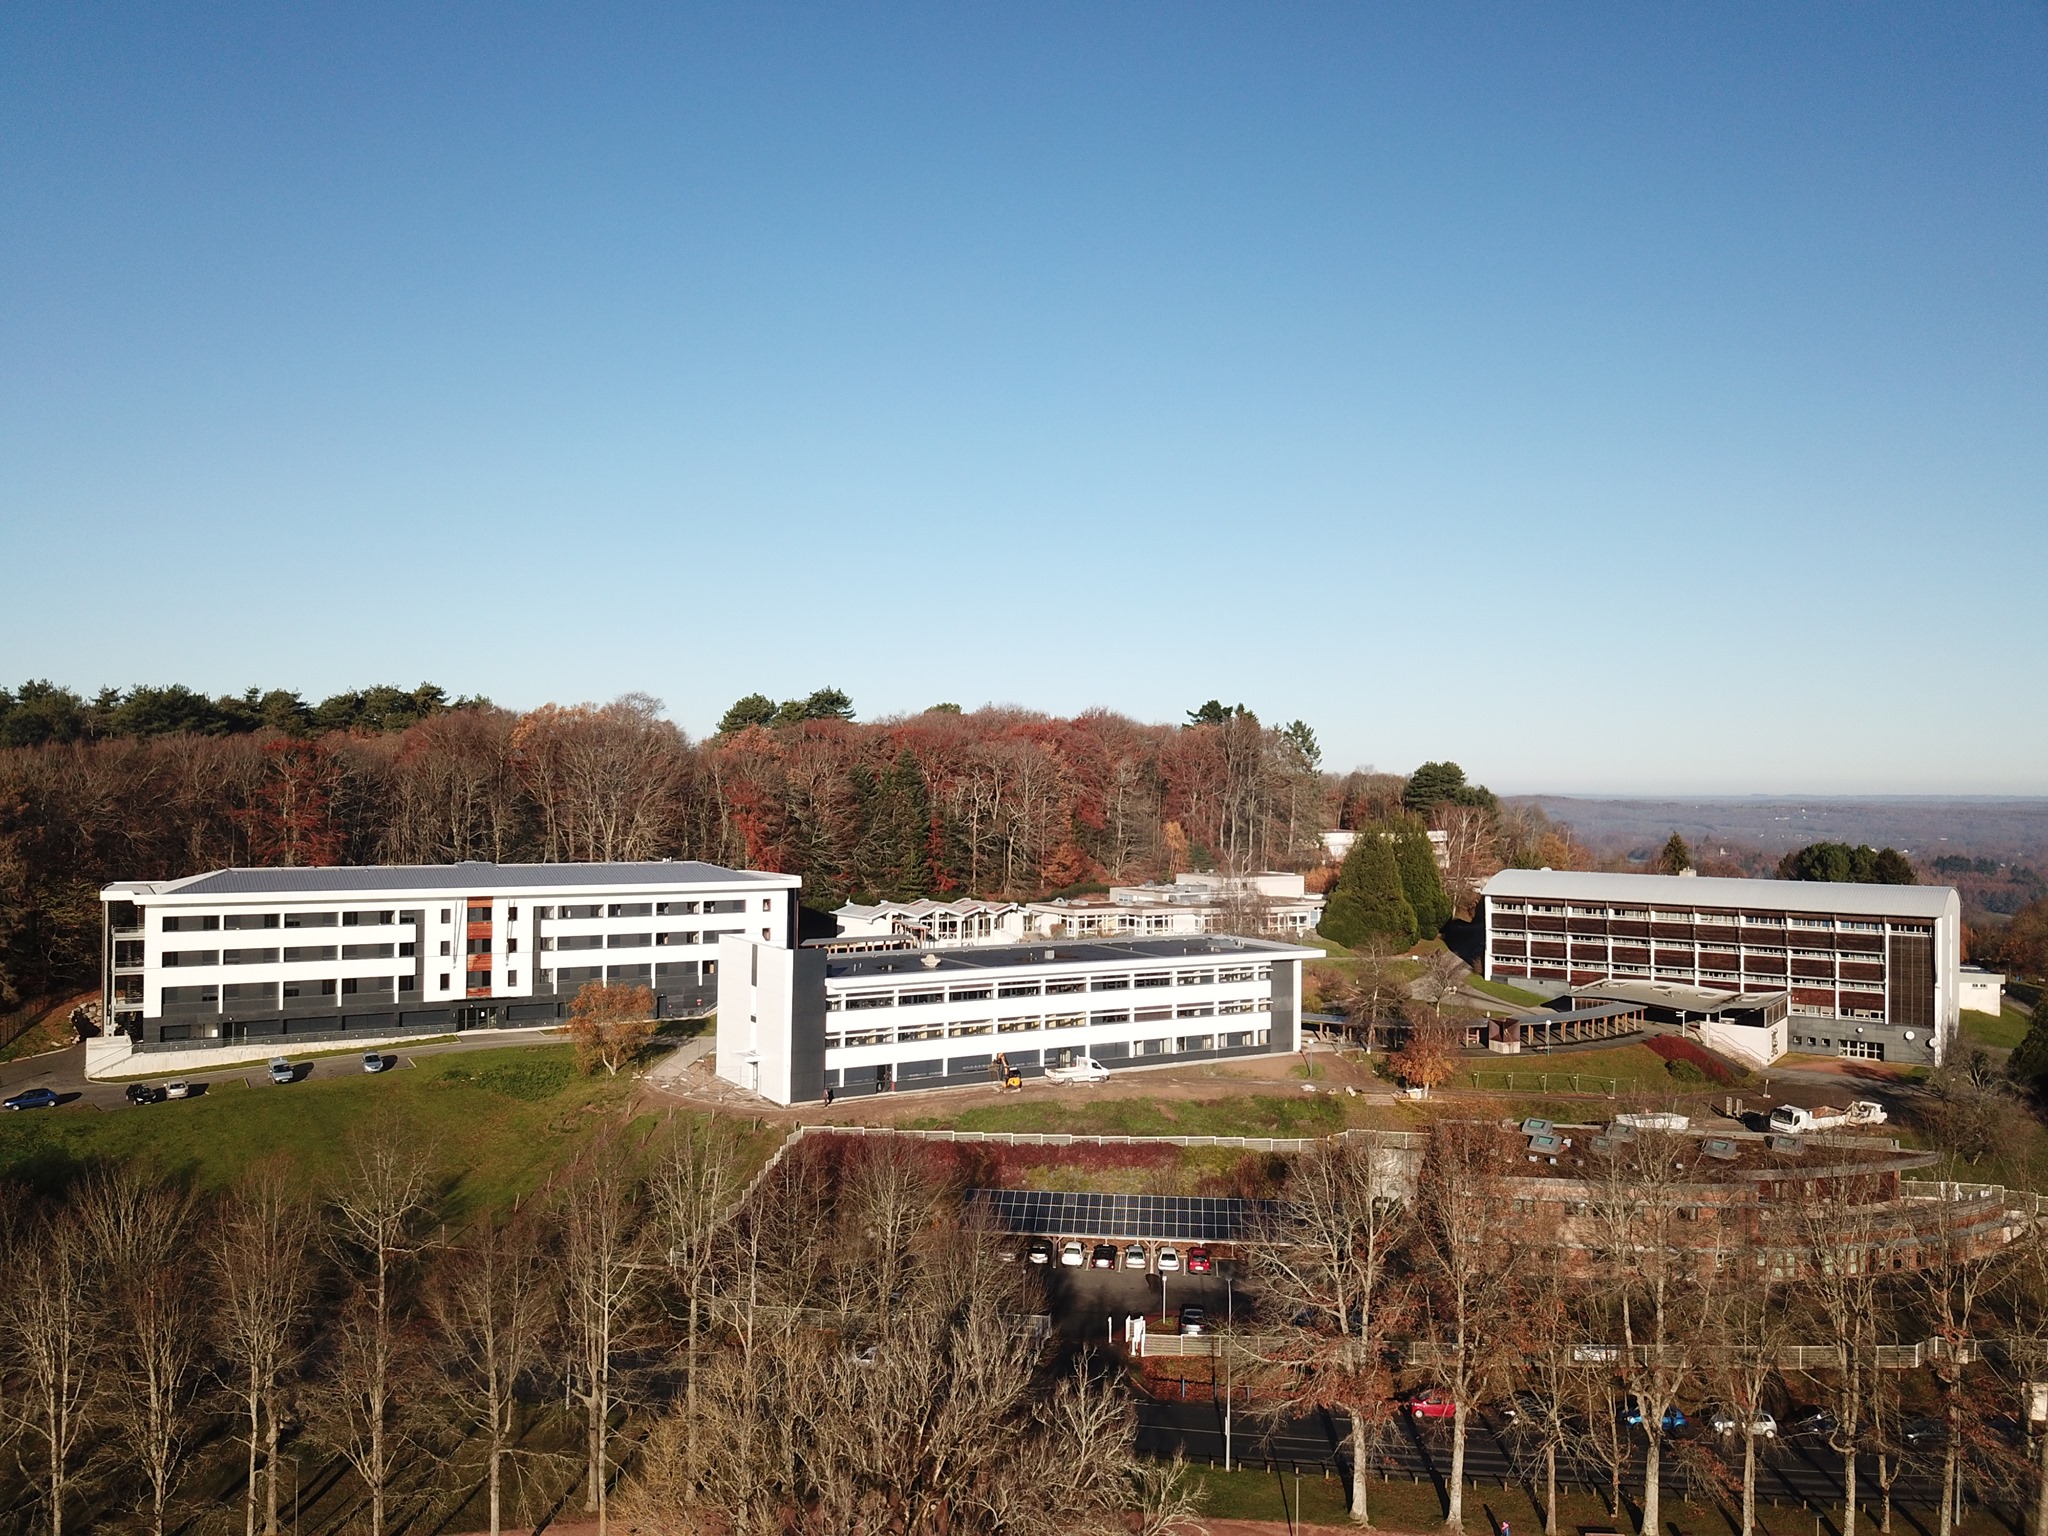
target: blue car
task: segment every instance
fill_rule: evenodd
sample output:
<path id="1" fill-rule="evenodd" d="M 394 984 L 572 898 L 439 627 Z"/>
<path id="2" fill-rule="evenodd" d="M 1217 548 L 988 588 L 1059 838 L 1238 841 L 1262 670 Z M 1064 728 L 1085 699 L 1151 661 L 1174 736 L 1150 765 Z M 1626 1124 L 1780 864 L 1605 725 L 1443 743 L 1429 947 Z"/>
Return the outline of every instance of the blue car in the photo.
<path id="1" fill-rule="evenodd" d="M 0 1106 L 7 1110 L 24 1110 L 53 1107 L 59 1103 L 59 1095 L 48 1087 L 37 1087 L 7 1099 Z"/>
<path id="2" fill-rule="evenodd" d="M 1686 1415 L 1675 1405 L 1666 1409 L 1662 1419 L 1662 1428 L 1667 1432 L 1683 1428 L 1687 1425 Z M 1631 1427 L 1641 1426 L 1645 1420 L 1641 1403 L 1631 1400 L 1624 1411 L 1623 1421 Z"/>

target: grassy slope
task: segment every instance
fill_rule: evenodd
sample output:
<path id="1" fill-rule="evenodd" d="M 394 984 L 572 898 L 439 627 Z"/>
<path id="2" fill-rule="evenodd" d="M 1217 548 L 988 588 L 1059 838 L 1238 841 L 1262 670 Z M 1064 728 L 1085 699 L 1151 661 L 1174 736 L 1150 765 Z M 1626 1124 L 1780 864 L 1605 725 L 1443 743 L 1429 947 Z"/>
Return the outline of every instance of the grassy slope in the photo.
<path id="1" fill-rule="evenodd" d="M 1961 1013 L 1961 1027 L 1964 1038 L 1974 1044 L 2001 1049 L 2016 1048 L 2030 1028 L 2031 1018 L 2027 1013 L 2008 1002 L 1997 1016 L 1966 1010 Z"/>
<path id="2" fill-rule="evenodd" d="M 952 1115 L 905 1122 L 915 1128 L 1142 1136 L 1203 1135 L 1299 1137 L 1330 1134 L 1345 1127 L 1344 1107 L 1333 1097 L 1300 1095 L 1240 1094 L 1202 1101 L 1120 1098 L 1073 1104 L 1023 1101 L 964 1109 Z"/>
<path id="3" fill-rule="evenodd" d="M 1504 982 L 1485 979 L 1475 974 L 1466 983 L 1473 989 L 1504 1001 L 1528 1007 L 1541 1006 L 1547 999 L 1540 995 Z"/>
<path id="4" fill-rule="evenodd" d="M 0 1117 L 0 1178 L 57 1184 L 93 1160 L 139 1158 L 173 1177 L 188 1177 L 203 1188 L 223 1186 L 254 1162 L 274 1153 L 287 1154 L 308 1183 L 335 1167 L 351 1132 L 387 1110 L 431 1142 L 452 1179 L 451 1217 L 506 1202 L 533 1188 L 578 1148 L 629 1092 L 628 1081 L 580 1078 L 569 1047 L 529 1047 L 429 1057 L 414 1068 L 379 1075 L 343 1074 L 283 1087 L 218 1084 L 200 1099 L 110 1111 L 70 1108 Z"/>

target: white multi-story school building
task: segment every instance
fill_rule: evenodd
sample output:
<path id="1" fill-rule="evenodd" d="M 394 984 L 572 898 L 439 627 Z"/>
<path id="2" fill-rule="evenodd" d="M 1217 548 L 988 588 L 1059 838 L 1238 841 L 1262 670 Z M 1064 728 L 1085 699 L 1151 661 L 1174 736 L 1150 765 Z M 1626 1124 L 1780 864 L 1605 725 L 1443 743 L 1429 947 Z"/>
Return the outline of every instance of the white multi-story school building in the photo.
<path id="1" fill-rule="evenodd" d="M 863 1094 L 987 1082 L 1006 1065 L 1030 1076 L 1085 1055 L 1113 1068 L 1295 1050 L 1298 1042 L 1302 964 L 1321 951 L 1267 940 L 1208 935 L 844 954 L 763 943 L 749 934 L 726 937 L 720 944 L 716 1072 L 723 1078 L 781 1104 L 818 1101 L 826 1094 Z"/>
<path id="2" fill-rule="evenodd" d="M 635 863 L 228 869 L 174 880 L 120 882 L 104 888 L 104 1019 L 140 1053 L 270 1043 L 285 1051 L 304 1041 L 395 1038 L 470 1028 L 541 1024 L 561 1018 L 581 986 L 593 981 L 648 986 L 663 1017 L 700 1012 L 715 1000 L 718 945 L 728 937 L 784 951 L 795 946 L 798 878 L 685 861 Z"/>

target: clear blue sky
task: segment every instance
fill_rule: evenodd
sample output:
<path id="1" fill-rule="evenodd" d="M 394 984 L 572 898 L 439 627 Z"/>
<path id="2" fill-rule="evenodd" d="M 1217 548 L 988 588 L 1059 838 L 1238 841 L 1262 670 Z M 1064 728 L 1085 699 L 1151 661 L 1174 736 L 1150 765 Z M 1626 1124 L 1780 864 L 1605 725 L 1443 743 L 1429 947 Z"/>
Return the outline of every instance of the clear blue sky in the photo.
<path id="1" fill-rule="evenodd" d="M 2036 5 L 1295 7 L 77 6 L 17 3 L 0 20 L 0 678 L 334 688 L 427 678 L 515 706 L 650 691 L 697 734 L 738 694 L 846 688 L 866 718 L 950 699 L 1173 718 L 1212 695 L 1317 726 L 1335 766 L 1452 756 L 1499 789 L 2048 792 L 2048 7 Z"/>

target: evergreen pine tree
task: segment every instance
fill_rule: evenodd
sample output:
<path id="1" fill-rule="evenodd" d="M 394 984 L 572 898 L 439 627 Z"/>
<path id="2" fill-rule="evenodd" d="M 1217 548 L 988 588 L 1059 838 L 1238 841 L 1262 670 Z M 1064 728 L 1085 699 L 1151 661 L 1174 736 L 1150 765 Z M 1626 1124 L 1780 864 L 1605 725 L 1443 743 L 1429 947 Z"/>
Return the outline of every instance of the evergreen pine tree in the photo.
<path id="1" fill-rule="evenodd" d="M 1437 937 L 1452 914 L 1452 904 L 1444 888 L 1432 845 L 1422 822 L 1415 818 L 1403 818 L 1390 829 L 1401 889 L 1413 912 L 1419 937 L 1425 940 Z"/>
<path id="2" fill-rule="evenodd" d="M 1693 854 L 1681 835 L 1675 829 L 1663 849 L 1659 862 L 1662 873 L 1677 876 L 1693 866 Z"/>
<path id="3" fill-rule="evenodd" d="M 1362 831 L 1341 868 L 1318 930 L 1323 936 L 1347 947 L 1356 947 L 1374 936 L 1383 938 L 1396 949 L 1406 949 L 1416 942 L 1418 931 L 1415 911 L 1404 894 L 1394 843 L 1381 826 Z"/>

